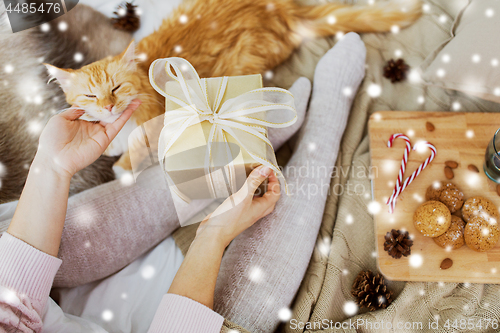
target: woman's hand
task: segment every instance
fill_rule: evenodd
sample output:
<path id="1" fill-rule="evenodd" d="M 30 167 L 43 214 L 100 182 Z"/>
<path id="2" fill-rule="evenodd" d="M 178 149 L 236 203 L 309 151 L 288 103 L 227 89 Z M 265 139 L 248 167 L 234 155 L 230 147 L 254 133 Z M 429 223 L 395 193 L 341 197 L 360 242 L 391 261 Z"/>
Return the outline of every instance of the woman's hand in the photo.
<path id="1" fill-rule="evenodd" d="M 241 189 L 223 202 L 216 210 L 202 221 L 198 229 L 196 238 L 201 239 L 216 240 L 219 244 L 225 248 L 239 234 L 251 226 L 260 219 L 273 211 L 276 203 L 280 197 L 280 184 L 276 176 L 269 167 L 260 166 L 252 171 Z M 261 197 L 254 197 L 254 193 L 268 176 L 269 180 L 267 187 L 267 192 Z"/>
<path id="2" fill-rule="evenodd" d="M 39 146 L 36 158 L 44 167 L 48 167 L 60 175 L 72 177 L 77 172 L 94 162 L 105 150 L 140 104 L 140 100 L 134 100 L 115 122 L 107 124 L 95 123 L 77 119 L 83 115 L 84 111 L 75 106 L 64 112 L 51 118 L 45 127 L 40 137 Z"/>
<path id="3" fill-rule="evenodd" d="M 280 185 L 278 179 L 269 168 L 261 166 L 252 171 L 241 189 L 223 202 L 215 211 L 204 219 L 198 228 L 196 238 L 192 243 L 169 289 L 169 293 L 183 296 L 196 301 L 208 307 L 213 308 L 214 291 L 223 254 L 226 247 L 235 237 L 248 228 L 261 218 L 272 212 L 280 196 Z M 269 176 L 267 191 L 262 197 L 253 197 L 258 186 Z"/>

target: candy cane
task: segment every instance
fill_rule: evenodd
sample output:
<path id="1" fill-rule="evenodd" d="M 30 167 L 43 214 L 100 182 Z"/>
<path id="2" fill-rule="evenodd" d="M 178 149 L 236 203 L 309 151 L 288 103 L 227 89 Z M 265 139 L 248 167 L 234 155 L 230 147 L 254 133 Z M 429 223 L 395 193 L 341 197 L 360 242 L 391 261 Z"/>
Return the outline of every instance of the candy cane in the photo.
<path id="1" fill-rule="evenodd" d="M 404 139 L 406 142 L 406 146 L 400 168 L 398 176 L 393 192 L 391 196 L 388 200 L 386 204 L 389 205 L 393 200 L 398 188 L 400 187 L 403 181 L 403 177 L 406 167 L 408 161 L 408 157 L 411 150 L 411 141 L 407 136 L 402 133 L 392 134 L 388 141 L 387 146 L 391 148 L 395 139 L 400 138 Z M 390 205 L 388 210 L 392 213 Z"/>
<path id="2" fill-rule="evenodd" d="M 406 178 L 402 185 L 397 190 L 390 204 L 390 212 L 393 213 L 397 199 L 397 198 L 412 181 L 426 168 L 435 157 L 437 153 L 435 146 L 428 142 L 421 142 L 414 146 L 413 150 L 417 150 L 420 145 L 425 145 L 431 149 L 431 155 L 412 173 L 410 177 Z"/>

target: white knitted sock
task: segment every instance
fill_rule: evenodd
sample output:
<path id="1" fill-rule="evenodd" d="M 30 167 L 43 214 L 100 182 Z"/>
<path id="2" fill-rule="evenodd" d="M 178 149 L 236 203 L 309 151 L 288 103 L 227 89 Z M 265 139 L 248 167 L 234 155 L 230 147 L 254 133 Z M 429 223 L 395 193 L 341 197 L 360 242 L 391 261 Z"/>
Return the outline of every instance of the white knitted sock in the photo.
<path id="1" fill-rule="evenodd" d="M 300 132 L 298 146 L 284 171 L 291 193 L 291 197 L 283 193 L 273 213 L 258 222 L 239 236 L 232 242 L 223 258 L 215 293 L 215 310 L 227 319 L 254 333 L 274 331 L 280 322 L 278 313 L 281 309 L 289 307 L 299 287 L 309 262 L 321 223 L 331 176 L 354 96 L 364 76 L 365 55 L 366 51 L 364 45 L 357 34 L 350 33 L 325 54 L 316 67 L 311 103 L 305 122 Z M 351 89 L 352 94 L 346 94 L 346 87 Z"/>

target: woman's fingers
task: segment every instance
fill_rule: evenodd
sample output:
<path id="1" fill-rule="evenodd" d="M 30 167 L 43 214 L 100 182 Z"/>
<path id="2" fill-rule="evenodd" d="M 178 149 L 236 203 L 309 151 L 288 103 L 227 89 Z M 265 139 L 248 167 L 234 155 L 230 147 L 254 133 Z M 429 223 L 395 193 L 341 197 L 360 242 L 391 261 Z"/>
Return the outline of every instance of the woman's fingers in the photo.
<path id="1" fill-rule="evenodd" d="M 274 210 L 274 206 L 279 199 L 281 193 L 279 181 L 277 177 L 273 172 L 269 176 L 269 180 L 267 186 L 267 191 L 262 197 L 258 197 L 254 198 L 252 204 L 257 210 L 261 211 L 262 217 L 267 215 Z"/>
<path id="2" fill-rule="evenodd" d="M 72 121 L 76 120 L 77 119 L 82 116 L 85 112 L 85 111 L 81 109 L 77 106 L 73 106 L 59 115 L 61 116 L 67 120 Z"/>
<path id="3" fill-rule="evenodd" d="M 247 191 L 246 196 L 252 198 L 254 194 L 258 187 L 262 184 L 272 171 L 269 167 L 265 166 L 259 166 L 259 167 L 253 170 L 249 175 L 246 181 L 245 186 L 240 190 L 245 190 Z"/>
<path id="4" fill-rule="evenodd" d="M 129 104 L 129 105 L 125 111 L 121 114 L 119 118 L 112 123 L 107 124 L 105 127 L 106 133 L 110 141 L 112 141 L 123 127 L 128 120 L 131 116 L 134 111 L 140 106 L 142 102 L 140 100 L 136 99 Z"/>

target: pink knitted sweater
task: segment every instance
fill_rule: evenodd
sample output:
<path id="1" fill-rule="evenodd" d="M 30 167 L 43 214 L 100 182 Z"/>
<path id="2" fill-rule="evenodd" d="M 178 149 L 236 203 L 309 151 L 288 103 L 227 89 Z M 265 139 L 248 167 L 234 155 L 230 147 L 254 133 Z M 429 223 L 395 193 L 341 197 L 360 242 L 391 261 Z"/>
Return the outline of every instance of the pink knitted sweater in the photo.
<path id="1" fill-rule="evenodd" d="M 0 332 L 6 331 L 25 332 L 42 332 L 42 318 L 54 277 L 60 266 L 62 261 L 38 250 L 8 233 L 4 233 L 0 240 Z M 148 331 L 152 333 L 166 332 L 219 333 L 224 321 L 223 317 L 203 305 L 188 298 L 173 294 L 165 294 L 160 304 Z"/>

